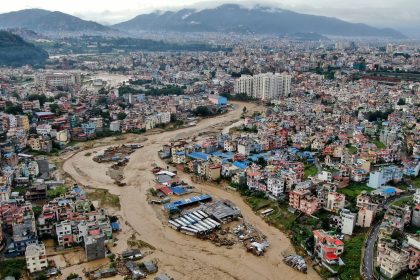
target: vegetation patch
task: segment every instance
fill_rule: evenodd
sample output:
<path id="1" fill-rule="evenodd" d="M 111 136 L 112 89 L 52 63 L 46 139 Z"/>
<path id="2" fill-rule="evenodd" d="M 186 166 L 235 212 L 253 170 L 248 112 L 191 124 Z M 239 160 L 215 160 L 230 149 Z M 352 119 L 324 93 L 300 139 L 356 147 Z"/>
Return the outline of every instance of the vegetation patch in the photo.
<path id="1" fill-rule="evenodd" d="M 0 262 L 0 275 L 1 279 L 3 279 L 8 276 L 12 276 L 16 279 L 20 279 L 26 268 L 26 261 L 23 259 L 13 259 L 11 260 L 5 260 Z"/>
<path id="2" fill-rule="evenodd" d="M 102 189 L 96 189 L 94 190 L 87 193 L 87 198 L 91 200 L 95 200 L 100 202 L 99 203 L 100 207 L 111 207 L 119 209 L 121 208 L 119 196 L 111 194 L 108 190 Z"/>
<path id="3" fill-rule="evenodd" d="M 311 165 L 305 165 L 304 172 L 304 176 L 306 180 L 308 177 L 315 176 L 318 172 L 317 167 L 313 164 L 309 164 Z"/>

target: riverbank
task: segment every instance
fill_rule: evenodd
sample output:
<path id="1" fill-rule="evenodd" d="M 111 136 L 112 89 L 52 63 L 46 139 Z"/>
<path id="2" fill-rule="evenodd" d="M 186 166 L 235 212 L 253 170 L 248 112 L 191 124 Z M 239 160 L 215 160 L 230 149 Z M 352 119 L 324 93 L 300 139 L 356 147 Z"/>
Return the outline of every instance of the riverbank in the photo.
<path id="1" fill-rule="evenodd" d="M 229 199 L 241 209 L 244 219 L 254 225 L 267 236 L 270 246 L 264 257 L 257 257 L 246 252 L 243 248 L 235 247 L 228 249 L 216 246 L 208 242 L 183 235 L 171 229 L 163 222 L 161 209 L 147 203 L 146 198 L 148 189 L 154 185 L 154 176 L 150 171 L 153 165 L 164 165 L 157 153 L 163 144 L 169 143 L 170 139 L 179 139 L 202 135 L 206 137 L 213 133 L 217 133 L 240 119 L 242 108 L 246 106 L 248 112 L 257 111 L 263 109 L 259 105 L 247 103 L 235 102 L 236 109 L 225 114 L 200 121 L 197 126 L 145 136 L 148 139 L 143 142 L 144 148 L 137 151 L 131 155 L 130 161 L 124 169 L 125 187 L 117 187 L 111 178 L 106 175 L 107 167 L 92 161 L 93 154 L 103 151 L 107 146 L 94 148 L 78 152 L 64 162 L 62 169 L 78 183 L 95 188 L 107 189 L 111 194 L 119 195 L 121 208 L 118 212 L 122 219 L 129 223 L 142 239 L 156 248 L 152 256 L 159 260 L 160 270 L 169 274 L 176 279 L 265 279 L 270 280 L 283 278 L 290 279 L 320 279 L 313 269 L 309 269 L 307 274 L 302 274 L 282 263 L 282 252 L 294 252 L 293 247 L 286 235 L 277 229 L 269 225 L 260 217 L 254 213 L 237 192 L 221 187 L 205 183 L 192 183 L 189 175 L 180 172 L 179 177 L 186 182 L 195 186 L 199 191 L 210 194 L 216 199 Z M 90 156 L 84 155 L 91 152 Z"/>

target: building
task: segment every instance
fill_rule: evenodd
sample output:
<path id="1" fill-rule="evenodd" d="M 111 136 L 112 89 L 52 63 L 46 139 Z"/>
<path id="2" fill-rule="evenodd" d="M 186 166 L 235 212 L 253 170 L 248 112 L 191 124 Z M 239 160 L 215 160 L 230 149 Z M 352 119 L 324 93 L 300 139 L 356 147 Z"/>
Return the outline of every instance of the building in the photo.
<path id="1" fill-rule="evenodd" d="M 42 243 L 28 245 L 25 252 L 25 256 L 27 267 L 30 273 L 41 271 L 47 268 L 48 264 L 45 247 L 43 243 L 41 242 Z"/>
<path id="2" fill-rule="evenodd" d="M 223 106 L 223 105 L 227 105 L 228 102 L 226 97 L 221 96 L 217 95 L 209 95 L 209 101 L 213 104 Z"/>
<path id="3" fill-rule="evenodd" d="M 56 87 L 61 86 L 59 87 L 74 86 L 80 86 L 81 82 L 81 78 L 80 73 L 75 72 L 77 73 L 46 73 L 36 74 L 35 77 L 35 84 L 36 86 L 45 87 Z"/>
<path id="4" fill-rule="evenodd" d="M 357 215 L 356 213 L 352 213 L 350 210 L 346 209 L 342 209 L 340 213 L 341 223 L 341 231 L 343 234 L 352 235 L 354 228 L 356 224 Z"/>
<path id="5" fill-rule="evenodd" d="M 105 258 L 106 254 L 106 249 L 105 244 L 106 236 L 103 234 L 100 234 L 96 235 L 92 235 L 86 236 L 84 241 L 85 245 L 85 249 L 86 257 L 88 261 Z"/>
<path id="6" fill-rule="evenodd" d="M 371 196 L 364 192 L 363 192 L 357 196 L 357 206 L 359 210 L 358 212 L 357 221 L 356 225 L 362 227 L 370 227 L 376 214 L 378 208 L 378 204 L 372 202 L 372 200 Z"/>
<path id="7" fill-rule="evenodd" d="M 270 193 L 272 195 L 276 197 L 277 197 L 284 193 L 285 181 L 282 177 L 283 176 L 280 176 L 276 177 L 269 177 L 267 180 L 267 189 Z"/>
<path id="8" fill-rule="evenodd" d="M 385 276 L 389 278 L 393 278 L 400 274 L 400 273 L 408 268 L 410 253 L 406 250 L 397 246 L 396 246 L 395 242 L 382 241 L 378 243 L 377 250 L 377 263 L 380 269 L 380 272 Z"/>
<path id="9" fill-rule="evenodd" d="M 316 212 L 319 208 L 320 204 L 318 198 L 312 195 L 311 194 L 309 190 L 293 190 L 293 191 L 289 193 L 289 206 L 293 208 L 302 212 L 307 215 L 311 215 Z"/>
<path id="10" fill-rule="evenodd" d="M 371 173 L 369 177 L 368 187 L 375 188 L 375 189 L 380 187 L 391 181 L 398 182 L 402 181 L 403 174 L 402 170 L 399 168 L 395 166 L 386 166 L 388 167 L 384 167 L 377 171 Z"/>
<path id="11" fill-rule="evenodd" d="M 409 269 L 412 270 L 419 268 L 420 264 L 420 234 L 415 234 L 417 235 L 409 235 L 407 236 L 408 250 L 410 254 L 409 265 Z"/>
<path id="12" fill-rule="evenodd" d="M 340 209 L 344 208 L 345 204 L 345 195 L 335 192 L 329 192 L 327 196 L 327 203 L 325 209 L 332 212 L 336 212 L 337 213 Z"/>
<path id="13" fill-rule="evenodd" d="M 328 264 L 338 264 L 341 255 L 344 251 L 344 243 L 329 233 L 323 230 L 314 230 L 313 232 L 315 240 L 315 244 L 314 251 L 315 255 L 319 258 L 324 262 Z"/>
<path id="14" fill-rule="evenodd" d="M 286 96 L 290 94 L 291 86 L 291 76 L 286 74 L 272 73 L 265 73 L 263 74 L 259 74 L 252 77 L 247 75 L 242 76 L 235 82 L 234 91 L 236 94 L 240 93 L 244 93 L 249 96 L 261 100 L 268 101 L 277 99 L 282 96 Z"/>

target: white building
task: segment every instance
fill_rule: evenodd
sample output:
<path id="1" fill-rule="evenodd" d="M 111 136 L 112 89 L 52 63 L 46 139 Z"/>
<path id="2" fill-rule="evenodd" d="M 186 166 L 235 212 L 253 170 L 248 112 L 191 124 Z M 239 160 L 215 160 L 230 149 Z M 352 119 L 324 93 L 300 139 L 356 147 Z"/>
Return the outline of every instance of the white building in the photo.
<path id="1" fill-rule="evenodd" d="M 234 88 L 234 93 L 245 93 L 249 96 L 266 101 L 278 99 L 281 96 L 286 96 L 290 94 L 291 84 L 291 76 L 286 74 L 272 73 L 265 73 L 263 74 L 259 74 L 252 77 L 248 75 L 245 75 L 236 80 Z"/>
<path id="2" fill-rule="evenodd" d="M 416 189 L 416 193 L 414 195 L 414 200 L 416 204 L 420 204 L 420 189 Z"/>
<path id="3" fill-rule="evenodd" d="M 342 224 L 341 231 L 343 234 L 352 235 L 353 231 L 354 228 L 356 223 L 357 215 L 356 213 L 352 213 L 350 210 L 346 209 L 342 209 L 340 213 L 341 223 Z"/>
<path id="4" fill-rule="evenodd" d="M 36 74 L 35 77 L 35 84 L 38 86 L 44 87 L 49 86 L 69 86 L 80 85 L 81 83 L 81 77 L 80 73 L 76 72 L 74 73 L 46 73 Z"/>
<path id="5" fill-rule="evenodd" d="M 116 121 L 112 121 L 110 124 L 110 131 L 116 132 L 121 130 L 121 122 L 118 120 L 114 120 Z"/>
<path id="6" fill-rule="evenodd" d="M 45 247 L 43 243 L 41 242 L 42 243 L 28 245 L 25 252 L 25 256 L 27 267 L 27 268 L 31 274 L 32 273 L 40 271 L 47 268 L 48 264 Z"/>
<path id="7" fill-rule="evenodd" d="M 382 168 L 379 170 L 371 173 L 369 179 L 368 186 L 375 189 L 385 185 L 387 183 L 391 181 L 398 182 L 402 180 L 403 174 L 402 170 L 399 168 L 395 166 L 389 166 Z"/>
<path id="8" fill-rule="evenodd" d="M 282 194 L 284 193 L 285 180 L 281 176 L 279 177 L 269 177 L 267 180 L 267 189 L 273 196 L 277 197 Z"/>

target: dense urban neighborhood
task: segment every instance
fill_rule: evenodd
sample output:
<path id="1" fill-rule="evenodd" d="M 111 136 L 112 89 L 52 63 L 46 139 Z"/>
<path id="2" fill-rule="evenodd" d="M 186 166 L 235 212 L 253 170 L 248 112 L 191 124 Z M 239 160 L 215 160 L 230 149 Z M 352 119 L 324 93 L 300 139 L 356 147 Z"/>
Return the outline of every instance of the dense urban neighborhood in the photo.
<path id="1" fill-rule="evenodd" d="M 392 38 L 368 38 L 326 37 L 312 32 L 284 36 L 207 32 L 144 32 L 142 39 L 99 36 L 95 33 L 78 36 L 64 31 L 57 36 L 32 33 L 25 28 L 3 30 L 1 42 L 14 39 L 9 51 L 21 43 L 29 53 L 34 48 L 43 61 L 33 62 L 27 54 L 0 61 L 0 279 L 8 279 L 200 279 L 420 279 L 420 43 Z M 95 26 L 97 32 L 118 32 Z"/>

